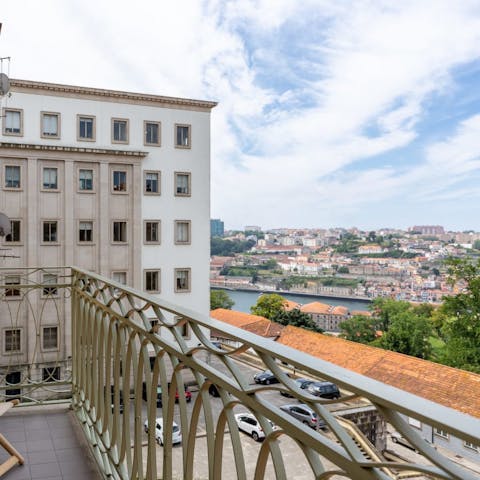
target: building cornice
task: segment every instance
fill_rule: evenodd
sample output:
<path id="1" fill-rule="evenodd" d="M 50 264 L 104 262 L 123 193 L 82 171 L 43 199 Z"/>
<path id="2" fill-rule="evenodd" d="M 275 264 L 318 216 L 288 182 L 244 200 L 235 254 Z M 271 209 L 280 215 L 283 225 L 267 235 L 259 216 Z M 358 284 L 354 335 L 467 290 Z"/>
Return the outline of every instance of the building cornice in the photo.
<path id="1" fill-rule="evenodd" d="M 145 104 L 154 104 L 163 107 L 209 111 L 217 105 L 217 102 L 190 99 L 155 95 L 112 90 L 68 85 L 33 81 L 17 79 L 10 79 L 10 85 L 13 91 L 19 92 L 39 94 L 50 94 L 70 97 L 85 98 L 108 101 Z"/>
<path id="2" fill-rule="evenodd" d="M 41 151 L 75 153 L 81 153 L 101 155 L 109 155 L 137 157 L 146 157 L 149 152 L 127 150 L 123 150 L 99 148 L 79 147 L 55 145 L 28 144 L 24 143 L 0 142 L 0 149 L 30 150 Z"/>

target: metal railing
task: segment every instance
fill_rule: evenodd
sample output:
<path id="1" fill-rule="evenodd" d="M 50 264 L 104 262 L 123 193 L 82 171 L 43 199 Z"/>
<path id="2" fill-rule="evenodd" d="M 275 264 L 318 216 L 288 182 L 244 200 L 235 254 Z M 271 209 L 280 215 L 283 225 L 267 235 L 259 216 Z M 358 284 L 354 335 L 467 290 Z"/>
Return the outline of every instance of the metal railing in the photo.
<path id="1" fill-rule="evenodd" d="M 479 444 L 480 420 L 428 401 L 263 338 L 123 286 L 93 273 L 72 266 L 69 287 L 71 294 L 62 296 L 65 303 L 71 302 L 71 366 L 72 404 L 105 478 L 125 479 L 220 478 L 256 479 L 269 478 L 317 478 L 386 479 L 400 477 L 407 471 L 427 478 L 474 480 L 478 476 L 445 457 L 409 426 L 406 416 L 434 426 L 475 445 Z M 381 455 L 367 455 L 352 435 L 352 429 L 346 430 L 338 414 L 345 406 L 352 410 L 371 409 L 380 419 L 400 432 L 422 454 L 422 462 L 388 461 Z M 343 390 L 341 399 L 325 400 L 300 389 L 287 373 L 291 368 L 313 378 L 321 378 L 335 383 Z M 323 430 L 312 429 L 281 409 L 278 404 L 279 392 L 287 393 L 313 409 L 326 426 Z M 260 385 L 252 383 L 251 370 L 238 360 L 247 350 L 280 381 L 276 384 Z M 257 444 L 239 433 L 235 416 L 238 412 L 251 412 L 258 421 L 266 440 Z M 210 341 L 211 328 L 231 338 L 238 346 L 228 350 L 220 348 Z M 180 446 L 173 446 L 179 432 L 172 432 L 177 423 L 183 437 Z M 195 390 L 190 403 L 184 388 L 188 385 Z M 156 428 L 156 418 L 163 418 L 163 435 Z M 210 395 L 213 384 L 219 397 Z"/>

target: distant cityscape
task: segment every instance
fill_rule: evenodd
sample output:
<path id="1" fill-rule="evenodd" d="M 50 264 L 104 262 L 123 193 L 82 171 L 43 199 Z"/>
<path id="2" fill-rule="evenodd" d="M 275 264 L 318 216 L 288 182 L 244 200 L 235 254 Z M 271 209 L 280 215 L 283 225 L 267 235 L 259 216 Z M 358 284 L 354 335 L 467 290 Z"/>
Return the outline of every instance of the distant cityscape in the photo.
<path id="1" fill-rule="evenodd" d="M 447 282 L 444 260 L 449 257 L 480 256 L 480 233 L 472 231 L 451 232 L 438 225 L 415 225 L 406 230 L 385 228 L 373 231 L 363 231 L 357 228 L 300 229 L 282 228 L 263 231 L 260 226 L 246 226 L 243 231 L 225 231 L 222 219 L 211 219 L 211 255 L 210 278 L 211 286 L 235 289 L 287 292 L 338 298 L 372 300 L 378 297 L 385 297 L 416 302 L 439 303 L 443 296 L 457 294 L 462 285 L 453 286 Z"/>

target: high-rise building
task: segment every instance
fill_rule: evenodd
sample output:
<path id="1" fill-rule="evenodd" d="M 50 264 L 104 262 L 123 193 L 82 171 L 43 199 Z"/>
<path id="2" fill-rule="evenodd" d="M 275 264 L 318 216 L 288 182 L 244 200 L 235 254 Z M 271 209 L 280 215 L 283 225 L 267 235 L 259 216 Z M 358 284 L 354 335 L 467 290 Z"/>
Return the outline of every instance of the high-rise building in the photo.
<path id="1" fill-rule="evenodd" d="M 418 232 L 423 235 L 441 235 L 445 233 L 443 226 L 435 225 L 424 225 L 422 226 L 414 226 L 409 228 L 409 231 L 416 232 Z"/>
<path id="2" fill-rule="evenodd" d="M 4 259 L 2 267 L 13 268 L 5 280 L 13 284 L 20 280 L 16 267 L 77 265 L 171 302 L 207 315 L 209 311 L 210 128 L 210 115 L 214 102 L 12 79 L 10 95 L 2 98 L 0 157 L 0 210 L 11 219 L 12 233 L 2 241 L 17 258 Z M 28 330 L 31 313 L 26 308 L 12 327 L 10 319 L 0 319 L 2 353 L 15 353 L 17 363 L 35 364 L 33 356 L 43 351 L 43 363 L 70 355 L 68 311 L 44 325 L 40 348 Z M 45 315 L 54 310 L 55 295 L 47 291 Z M 55 272 L 42 275 L 37 281 L 55 281 Z M 11 288 L 6 302 L 14 301 L 17 290 Z M 192 333 L 184 331 L 184 336 L 189 339 Z M 45 300 L 39 291 L 38 302 Z M 31 312 L 40 311 L 33 306 Z"/>
<path id="3" fill-rule="evenodd" d="M 210 233 L 212 237 L 223 237 L 224 233 L 224 223 L 222 220 L 218 219 L 211 219 L 210 222 Z"/>

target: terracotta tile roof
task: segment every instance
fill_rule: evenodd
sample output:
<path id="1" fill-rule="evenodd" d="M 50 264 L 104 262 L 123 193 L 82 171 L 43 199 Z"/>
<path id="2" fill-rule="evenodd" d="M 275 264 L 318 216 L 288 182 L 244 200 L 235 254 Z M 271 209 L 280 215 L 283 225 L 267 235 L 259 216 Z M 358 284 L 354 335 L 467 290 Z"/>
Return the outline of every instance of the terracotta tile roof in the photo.
<path id="1" fill-rule="evenodd" d="M 301 311 L 305 313 L 309 313 L 326 314 L 330 312 L 331 305 L 330 307 L 330 305 L 319 302 L 313 302 L 303 305 L 300 309 Z"/>
<path id="2" fill-rule="evenodd" d="M 300 308 L 300 304 L 286 299 L 284 305 L 285 305 L 285 309 L 286 311 L 290 311 L 296 308 Z"/>
<path id="3" fill-rule="evenodd" d="M 480 418 L 480 375 L 394 352 L 308 331 L 297 327 L 287 326 L 282 330 L 278 342 L 350 370 L 443 405 L 475 417 Z"/>
<path id="4" fill-rule="evenodd" d="M 331 309 L 331 313 L 335 315 L 347 315 L 349 311 L 347 307 L 341 306 L 336 306 Z"/>
<path id="5" fill-rule="evenodd" d="M 352 312 L 351 310 L 351 315 L 358 315 L 371 317 L 372 315 L 373 314 L 369 311 L 357 310 L 353 310 Z"/>
<path id="6" fill-rule="evenodd" d="M 277 338 L 284 327 L 261 316 L 246 313 L 233 310 L 223 309 L 219 308 L 211 311 L 210 314 L 211 317 L 255 334 L 270 338 Z"/>

